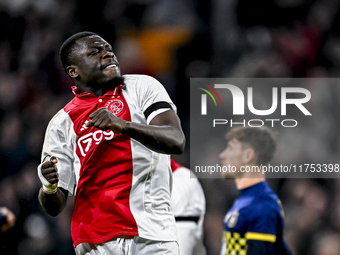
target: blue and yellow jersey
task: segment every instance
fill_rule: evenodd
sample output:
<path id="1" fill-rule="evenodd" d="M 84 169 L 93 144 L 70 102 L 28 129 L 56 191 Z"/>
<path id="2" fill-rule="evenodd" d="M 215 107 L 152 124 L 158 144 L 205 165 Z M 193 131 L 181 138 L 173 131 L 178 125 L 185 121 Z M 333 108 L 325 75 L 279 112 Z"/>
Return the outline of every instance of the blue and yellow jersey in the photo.
<path id="1" fill-rule="evenodd" d="M 240 191 L 240 195 L 227 214 L 224 220 L 224 224 L 223 245 L 221 255 L 225 255 L 229 254 L 234 255 L 255 255 L 259 254 L 264 255 L 276 255 L 291 254 L 287 248 L 283 239 L 284 215 L 283 209 L 280 200 L 273 190 L 269 186 L 267 182 L 262 182 Z"/>

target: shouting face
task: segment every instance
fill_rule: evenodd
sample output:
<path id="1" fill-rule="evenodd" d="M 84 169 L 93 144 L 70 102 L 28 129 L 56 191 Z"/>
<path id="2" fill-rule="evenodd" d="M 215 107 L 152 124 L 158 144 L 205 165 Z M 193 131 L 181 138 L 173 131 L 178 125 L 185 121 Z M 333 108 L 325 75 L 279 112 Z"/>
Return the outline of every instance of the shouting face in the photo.
<path id="1" fill-rule="evenodd" d="M 96 35 L 85 37 L 79 39 L 76 43 L 78 44 L 73 53 L 74 55 L 74 64 L 69 66 L 67 69 L 68 74 L 79 83 L 88 86 L 100 86 L 108 83 L 112 80 L 116 78 L 121 76 L 118 60 L 113 52 L 111 45 L 102 38 Z"/>

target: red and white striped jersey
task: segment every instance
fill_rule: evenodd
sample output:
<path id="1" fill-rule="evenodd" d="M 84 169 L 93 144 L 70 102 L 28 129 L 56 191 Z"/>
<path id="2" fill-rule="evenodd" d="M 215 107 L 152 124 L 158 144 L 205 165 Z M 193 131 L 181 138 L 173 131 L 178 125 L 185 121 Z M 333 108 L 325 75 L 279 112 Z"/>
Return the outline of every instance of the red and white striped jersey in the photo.
<path id="1" fill-rule="evenodd" d="M 125 75 L 125 90 L 119 87 L 99 97 L 89 93 L 75 94 L 75 98 L 71 101 L 53 117 L 48 126 L 43 147 L 42 158 L 51 155 L 58 157 L 59 186 L 67 190 L 70 195 L 75 195 L 75 205 L 72 218 L 71 229 L 74 246 L 83 243 L 91 243 L 98 244 L 109 240 L 116 236 L 125 235 L 139 236 L 148 239 L 170 241 L 176 240 L 176 231 L 174 217 L 170 207 L 170 190 L 172 179 L 170 164 L 170 156 L 154 152 L 128 136 L 85 126 L 90 114 L 103 107 L 107 108 L 119 118 L 137 123 L 148 124 L 157 115 L 171 108 L 176 111 L 175 107 L 164 88 L 156 79 L 145 75 Z"/>

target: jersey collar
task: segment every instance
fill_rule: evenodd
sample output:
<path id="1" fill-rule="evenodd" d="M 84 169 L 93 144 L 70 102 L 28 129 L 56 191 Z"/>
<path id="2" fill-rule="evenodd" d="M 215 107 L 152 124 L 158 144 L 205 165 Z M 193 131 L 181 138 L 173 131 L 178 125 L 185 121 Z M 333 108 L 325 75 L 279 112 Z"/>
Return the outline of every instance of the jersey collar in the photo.
<path id="1" fill-rule="evenodd" d="M 88 92 L 87 91 L 82 93 L 78 93 L 78 90 L 76 86 L 72 86 L 72 91 L 74 95 L 78 98 L 91 97 L 97 97 L 95 98 L 99 97 L 95 95 Z M 114 90 L 111 90 L 104 94 L 103 96 L 108 96 L 119 95 L 121 93 L 122 87 L 124 85 L 116 86 Z"/>

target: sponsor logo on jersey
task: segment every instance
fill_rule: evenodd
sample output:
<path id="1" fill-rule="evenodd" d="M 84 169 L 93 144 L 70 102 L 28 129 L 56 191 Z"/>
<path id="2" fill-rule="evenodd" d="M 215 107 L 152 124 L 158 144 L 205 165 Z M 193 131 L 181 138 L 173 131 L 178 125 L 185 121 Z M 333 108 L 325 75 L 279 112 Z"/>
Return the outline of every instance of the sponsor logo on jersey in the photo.
<path id="1" fill-rule="evenodd" d="M 103 140 L 107 140 L 108 141 L 113 139 L 114 135 L 115 135 L 113 131 L 109 130 L 104 131 L 100 130 L 96 130 L 95 132 L 91 132 L 83 136 L 78 139 L 77 144 L 79 148 L 80 152 L 82 156 L 86 156 L 87 153 L 94 144 L 97 145 Z"/>

